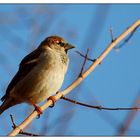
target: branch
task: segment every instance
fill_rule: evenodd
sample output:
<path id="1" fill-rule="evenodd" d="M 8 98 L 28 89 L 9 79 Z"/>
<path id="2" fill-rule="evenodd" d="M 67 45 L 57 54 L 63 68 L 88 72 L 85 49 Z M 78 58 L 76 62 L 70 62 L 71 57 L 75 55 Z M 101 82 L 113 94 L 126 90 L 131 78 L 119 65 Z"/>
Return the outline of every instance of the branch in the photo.
<path id="1" fill-rule="evenodd" d="M 99 106 L 95 106 L 87 104 L 73 100 L 65 97 L 60 97 L 63 99 L 72 103 L 76 104 L 87 107 L 92 108 L 99 110 L 140 110 L 140 107 L 136 107 L 126 108 L 110 108 Z"/>
<path id="2" fill-rule="evenodd" d="M 91 73 L 98 65 L 98 64 L 102 62 L 102 61 L 113 48 L 123 39 L 137 27 L 140 25 L 140 19 L 139 19 L 133 24 L 117 38 L 112 42 L 109 45 L 96 60 L 95 62 L 91 64 L 87 70 L 82 74 L 82 77 L 78 77 L 74 82 L 73 80 L 73 83 L 69 85 L 66 89 L 61 92 L 60 92 L 54 96 L 56 99 L 57 100 L 61 98 L 61 97 L 66 95 L 67 94 L 76 87 Z M 33 111 L 23 122 L 7 135 L 9 136 L 13 136 L 17 135 L 20 131 L 21 130 L 22 130 L 38 115 L 37 111 Z M 49 100 L 41 106 L 40 107 L 42 110 L 43 111 L 51 105 L 53 104 L 52 100 Z"/>
<path id="3" fill-rule="evenodd" d="M 81 53 L 82 52 L 76 51 L 76 53 L 77 53 L 84 58 L 86 58 L 86 56 Z M 95 62 L 96 60 L 97 59 L 92 59 L 88 57 L 87 56 L 87 61 L 88 60 L 92 62 Z"/>
<path id="4" fill-rule="evenodd" d="M 25 132 L 24 133 L 21 129 L 19 132 L 19 134 L 20 134 L 28 136 L 39 136 L 39 135 L 31 133 Z M 11 113 L 10 116 L 13 126 L 11 127 L 14 129 L 17 127 L 15 122 L 14 119 L 13 115 Z"/>
<path id="5" fill-rule="evenodd" d="M 112 42 L 116 39 L 114 39 L 112 27 L 110 25 L 110 29 L 109 29 L 111 37 L 111 42 Z"/>
<path id="6" fill-rule="evenodd" d="M 87 50 L 84 61 L 82 67 L 80 71 L 79 77 L 82 76 L 83 71 L 87 60 L 88 56 L 89 49 L 87 49 Z"/>
<path id="7" fill-rule="evenodd" d="M 120 49 L 127 43 L 129 43 L 127 42 L 131 39 L 138 28 L 140 26 L 137 26 L 130 34 L 124 41 L 124 43 L 123 41 L 121 45 L 120 43 L 120 45 L 115 47 L 114 49 L 117 49 L 115 50 Z"/>

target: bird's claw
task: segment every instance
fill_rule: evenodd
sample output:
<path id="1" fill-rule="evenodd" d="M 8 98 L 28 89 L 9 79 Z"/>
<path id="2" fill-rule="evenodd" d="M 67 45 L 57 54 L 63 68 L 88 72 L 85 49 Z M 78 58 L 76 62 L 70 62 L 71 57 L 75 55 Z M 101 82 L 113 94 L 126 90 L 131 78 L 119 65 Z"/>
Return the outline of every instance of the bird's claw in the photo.
<path id="1" fill-rule="evenodd" d="M 37 106 L 33 100 L 31 99 L 29 99 L 29 103 L 34 106 L 34 110 L 37 111 L 38 115 L 37 119 L 41 117 L 40 116 L 43 112 L 41 108 L 42 107 Z"/>
<path id="2" fill-rule="evenodd" d="M 48 107 L 52 107 L 50 108 L 54 107 L 56 100 L 55 96 L 51 96 L 47 99 L 52 101 L 52 105 Z"/>
<path id="3" fill-rule="evenodd" d="M 39 119 L 42 113 L 43 113 L 41 107 L 37 106 L 35 106 L 35 112 L 36 110 L 38 114 L 37 117 L 38 115 L 37 119 Z"/>
<path id="4" fill-rule="evenodd" d="M 43 113 L 41 108 L 39 106 L 35 106 L 35 112 L 36 110 L 38 114 L 37 117 L 38 115 L 37 119 L 39 119 L 42 113 Z"/>

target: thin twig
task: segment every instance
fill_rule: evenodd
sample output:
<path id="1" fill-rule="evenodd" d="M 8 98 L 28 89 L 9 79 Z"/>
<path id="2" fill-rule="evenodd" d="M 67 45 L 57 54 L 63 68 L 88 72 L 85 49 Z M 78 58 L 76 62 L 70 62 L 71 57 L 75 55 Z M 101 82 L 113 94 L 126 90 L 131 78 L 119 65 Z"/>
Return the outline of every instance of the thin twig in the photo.
<path id="1" fill-rule="evenodd" d="M 24 133 L 21 129 L 19 132 L 19 134 L 30 136 L 39 136 L 39 135 L 31 133 L 25 132 Z M 10 113 L 10 117 L 13 125 L 12 126 L 13 130 L 14 129 L 17 127 L 15 122 L 14 119 L 13 115 L 11 114 Z"/>
<path id="2" fill-rule="evenodd" d="M 16 125 L 12 114 L 10 114 L 10 117 L 13 125 L 12 126 L 13 129 L 16 128 Z"/>
<path id="3" fill-rule="evenodd" d="M 122 43 L 123 44 L 119 44 L 121 45 L 115 47 L 114 49 L 120 49 L 131 39 L 138 28 L 140 26 L 137 26 L 130 34 Z"/>
<path id="4" fill-rule="evenodd" d="M 111 37 L 111 42 L 112 42 L 116 39 L 114 39 L 112 27 L 110 25 L 110 29 L 109 29 Z"/>
<path id="5" fill-rule="evenodd" d="M 77 53 L 81 56 L 83 57 L 84 59 L 85 57 L 87 61 L 88 60 L 92 62 L 95 62 L 96 60 L 97 59 L 92 59 L 88 57 L 87 58 L 86 58 L 87 57 L 85 55 L 78 51 L 75 52 Z M 101 64 L 101 63 L 102 62 L 98 63 Z"/>
<path id="6" fill-rule="evenodd" d="M 41 136 L 43 135 L 39 135 L 31 133 L 21 131 L 19 134 L 25 135 L 28 136 Z"/>
<path id="7" fill-rule="evenodd" d="M 79 77 L 82 77 L 82 74 L 87 60 L 89 49 L 90 48 L 88 48 L 86 53 L 84 61 L 81 69 L 79 75 Z"/>
<path id="8" fill-rule="evenodd" d="M 129 34 L 138 26 L 140 25 L 140 19 L 139 19 L 134 23 L 125 31 L 119 36 L 111 43 L 109 45 L 101 54 L 96 60 L 95 62 L 91 64 L 87 70 L 82 74 L 82 78 L 80 77 L 79 77 L 69 85 L 66 89 L 61 92 L 60 92 L 54 96 L 56 100 L 60 99 L 61 97 L 66 95 L 67 94 L 72 90 L 78 86 L 93 70 L 97 67 L 108 54 L 117 44 Z M 7 135 L 10 136 L 14 136 L 18 134 L 20 130 L 25 128 L 30 122 L 31 124 L 31 122 L 38 114 L 36 110 L 34 110 L 23 122 Z M 42 110 L 43 111 L 51 105 L 53 104 L 52 100 L 49 100 L 41 106 L 40 107 Z"/>
<path id="9" fill-rule="evenodd" d="M 92 108 L 99 110 L 139 110 L 140 108 L 140 107 L 136 107 L 126 108 L 109 108 L 100 106 L 96 106 L 88 104 L 87 104 L 73 100 L 65 97 L 60 97 L 63 99 L 72 103 L 76 104 L 87 107 Z"/>
<path id="10" fill-rule="evenodd" d="M 86 56 L 81 53 L 82 52 L 76 51 L 76 53 L 77 53 L 84 58 L 86 57 Z M 96 60 L 97 59 L 92 59 L 88 57 L 87 56 L 87 61 L 88 60 L 92 62 L 95 62 Z"/>

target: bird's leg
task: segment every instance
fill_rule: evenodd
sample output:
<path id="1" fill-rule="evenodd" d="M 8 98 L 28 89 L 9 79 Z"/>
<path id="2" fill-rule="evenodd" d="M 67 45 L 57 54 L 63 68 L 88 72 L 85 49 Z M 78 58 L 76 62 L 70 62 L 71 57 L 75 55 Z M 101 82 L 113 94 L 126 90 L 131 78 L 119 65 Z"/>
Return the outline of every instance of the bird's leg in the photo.
<path id="1" fill-rule="evenodd" d="M 39 106 L 38 107 L 32 99 L 29 99 L 29 103 L 34 106 L 34 107 L 38 114 L 38 118 L 40 118 L 41 113 L 42 115 L 42 110 Z"/>
<path id="2" fill-rule="evenodd" d="M 51 100 L 52 101 L 52 105 L 48 107 L 52 107 L 50 108 L 54 107 L 56 100 L 55 96 L 51 96 L 46 100 Z"/>
<path id="3" fill-rule="evenodd" d="M 53 96 L 51 96 L 46 100 L 51 100 L 52 101 L 52 105 L 48 107 L 52 107 L 50 108 L 54 107 L 56 100 L 57 99 Z M 58 94 L 60 92 L 58 91 L 55 93 Z"/>

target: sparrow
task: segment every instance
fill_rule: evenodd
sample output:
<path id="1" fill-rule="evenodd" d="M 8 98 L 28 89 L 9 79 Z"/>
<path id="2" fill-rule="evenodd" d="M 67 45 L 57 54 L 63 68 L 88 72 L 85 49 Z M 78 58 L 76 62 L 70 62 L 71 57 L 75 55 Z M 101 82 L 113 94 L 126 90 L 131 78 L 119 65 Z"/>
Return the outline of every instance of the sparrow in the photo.
<path id="1" fill-rule="evenodd" d="M 24 102 L 32 105 L 37 109 L 37 104 L 47 99 L 54 94 L 61 88 L 68 66 L 69 59 L 68 58 L 68 53 L 67 55 L 68 50 L 74 48 L 74 47 L 62 38 L 58 36 L 50 36 L 40 43 L 39 47 L 32 52 L 26 56 L 24 57 L 19 66 L 19 70 L 18 71 L 11 81 L 6 90 L 5 94 L 1 99 L 3 102 L 1 106 L 0 107 L 0 113 L 1 115 L 4 111 L 13 106 Z"/>

